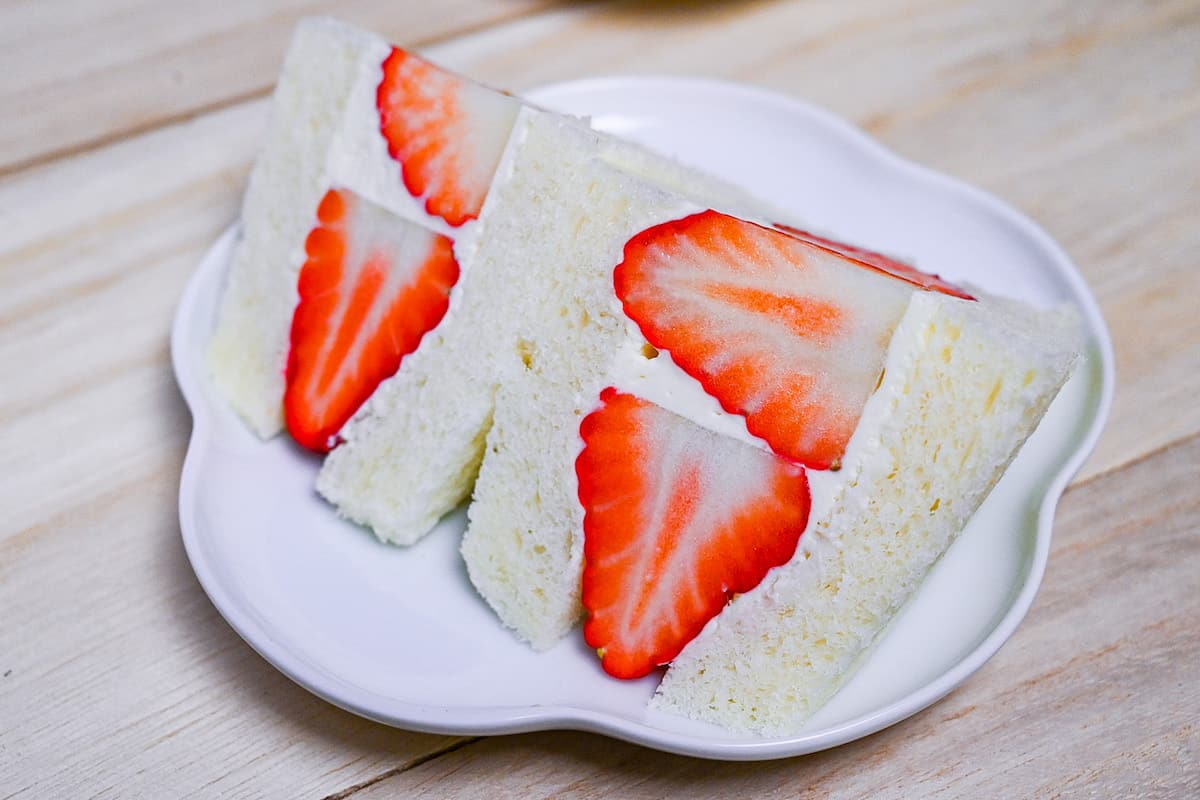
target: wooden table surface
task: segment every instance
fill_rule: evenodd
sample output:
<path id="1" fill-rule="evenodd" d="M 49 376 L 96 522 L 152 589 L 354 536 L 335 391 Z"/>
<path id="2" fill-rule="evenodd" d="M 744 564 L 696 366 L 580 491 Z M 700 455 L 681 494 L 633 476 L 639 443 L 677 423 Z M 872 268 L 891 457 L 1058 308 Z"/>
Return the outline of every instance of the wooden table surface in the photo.
<path id="1" fill-rule="evenodd" d="M 944 701 L 881 733 L 818 755 L 758 764 L 726 764 L 666 755 L 587 733 L 559 732 L 490 738 L 456 738 L 399 731 L 355 717 L 311 696 L 260 659 L 217 614 L 191 573 L 179 536 L 176 492 L 191 421 L 169 369 L 167 332 L 182 289 L 204 250 L 232 220 L 264 126 L 267 98 L 294 20 L 335 7 L 331 0 L 164 2 L 160 0 L 6 0 L 0 3 L 0 666 L 0 798 L 165 797 L 714 797 L 1200 797 L 1200 113 L 1200 4 L 1193 0 L 1129 3 L 1095 0 L 958 0 L 575 3 L 532 0 L 354 0 L 336 5 L 338 13 L 486 82 L 519 90 L 540 82 L 614 72 L 654 72 L 720 77 L 777 90 L 831 108 L 903 155 L 979 185 L 1029 213 L 1066 248 L 1096 293 L 1115 338 L 1119 380 L 1111 419 L 1098 447 L 1062 500 L 1046 580 L 1026 621 L 996 657 Z"/>

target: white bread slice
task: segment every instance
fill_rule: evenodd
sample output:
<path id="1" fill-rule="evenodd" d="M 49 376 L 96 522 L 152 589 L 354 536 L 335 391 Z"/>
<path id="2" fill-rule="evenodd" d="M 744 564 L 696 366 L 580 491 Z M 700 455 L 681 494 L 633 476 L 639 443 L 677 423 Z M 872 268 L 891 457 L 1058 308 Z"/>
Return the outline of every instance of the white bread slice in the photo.
<path id="1" fill-rule="evenodd" d="M 473 584 L 507 626 L 538 650 L 554 645 L 578 621 L 582 548 L 582 510 L 577 502 L 574 462 L 580 450 L 579 423 L 595 404 L 613 354 L 625 340 L 627 323 L 613 294 L 611 268 L 620 261 L 623 243 L 650 220 L 682 215 L 691 208 L 677 196 L 622 171 L 605 159 L 600 138 L 547 117 L 531 124 L 508 189 L 521 197 L 542 198 L 524 218 L 510 218 L 506 231 L 494 230 L 491 235 L 516 247 L 529 236 L 539 241 L 540 255 L 526 265 L 539 289 L 540 306 L 526 310 L 511 349 L 497 356 L 502 375 L 485 456 L 472 500 L 462 552 Z"/>
<path id="2" fill-rule="evenodd" d="M 734 599 L 671 664 L 653 702 L 661 709 L 737 729 L 777 735 L 792 733 L 838 690 L 882 631 L 964 527 L 1037 424 L 1069 374 L 1078 351 L 1078 323 L 1069 315 L 1040 312 L 1017 304 L 985 297 L 973 304 L 934 293 L 917 292 L 893 337 L 882 385 L 872 397 L 852 439 L 824 509 L 816 509 L 792 562 L 771 572 L 757 588 Z"/>
<path id="3" fill-rule="evenodd" d="M 298 23 L 273 97 L 270 123 L 264 148 L 253 169 L 243 203 L 241 233 L 221 301 L 217 326 L 208 347 L 208 366 L 216 385 L 255 434 L 267 439 L 283 429 L 282 403 L 290 321 L 298 298 L 296 286 L 305 237 L 312 226 L 318 202 L 328 186 L 325 176 L 327 150 L 342 122 L 344 108 L 359 74 L 359 57 L 374 37 L 328 18 L 312 18 Z"/>

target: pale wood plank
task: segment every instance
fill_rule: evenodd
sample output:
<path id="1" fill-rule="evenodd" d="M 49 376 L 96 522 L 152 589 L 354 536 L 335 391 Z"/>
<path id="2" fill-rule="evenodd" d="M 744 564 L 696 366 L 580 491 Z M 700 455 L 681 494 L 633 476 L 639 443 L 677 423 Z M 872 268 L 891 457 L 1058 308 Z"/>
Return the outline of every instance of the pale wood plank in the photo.
<path id="1" fill-rule="evenodd" d="M 37 377 L 20 385 L 7 379 L 0 397 L 0 507 L 11 513 L 0 531 L 0 783 L 0 796 L 62 797 L 199 796 L 258 797 L 267 789 L 279 796 L 334 793 L 450 746 L 456 740 L 394 730 L 353 717 L 306 693 L 262 661 L 218 616 L 190 572 L 179 537 L 175 492 L 190 420 L 176 389 L 167 362 L 167 332 L 176 299 L 203 249 L 235 215 L 237 199 L 265 107 L 260 103 L 233 109 L 57 165 L 0 186 L 1 198 L 62 197 L 54 223 L 31 224 L 50 217 L 34 212 L 0 267 L 5 285 L 15 285 L 14 273 L 39 276 L 1 309 L 0 365 Z M 129 182 L 122 202 L 101 211 L 86 179 L 110 169 Z M 182 140 L 207 143 L 185 167 L 171 171 L 169 155 Z M 57 191 L 78 182 L 86 185 L 78 195 Z"/>
<path id="2" fill-rule="evenodd" d="M 0 106 L 6 110 L 0 131 L 0 172 L 140 131 L 213 107 L 265 93 L 273 84 L 292 27 L 301 16 L 332 13 L 385 34 L 402 44 L 419 44 L 527 14 L 546 4 L 546 0 L 446 0 L 436 3 L 398 3 L 385 0 L 351 0 L 347 2 L 288 0 L 195 2 L 147 0 L 44 0 L 0 3 Z"/>
<path id="3" fill-rule="evenodd" d="M 1073 490 L 1063 500 L 1047 580 L 1027 620 L 997 656 L 961 688 L 932 708 L 875 736 L 808 757 L 769 763 L 725 764 L 648 753 L 636 747 L 583 733 L 554 733 L 489 739 L 471 744 L 353 794 L 354 800 L 390 797 L 492 798 L 811 797 L 847 798 L 1056 797 L 1195 797 L 1200 791 L 1200 688 L 1194 673 L 1200 658 L 1200 535 L 1200 497 L 1194 491 L 1195 466 L 1200 463 L 1200 436 Z"/>
<path id="4" fill-rule="evenodd" d="M 6 383 L 0 394 L 0 471 L 8 477 L 0 486 L 0 504 L 8 513 L 0 540 L 67 508 L 85 505 L 112 486 L 112 468 L 140 461 L 148 451 L 182 444 L 177 435 L 172 445 L 159 442 L 164 432 L 153 422 L 178 401 L 170 381 L 145 385 L 134 378 L 140 372 L 168 378 L 167 335 L 175 303 L 200 254 L 237 212 L 238 196 L 265 120 L 265 101 L 231 109 L 0 182 L 0 205 L 12 235 L 0 247 L 0 280 L 9 290 L 0 294 L 0 366 L 29 373 L 31 381 Z M 186 142 L 205 143 L 181 163 L 173 155 Z M 174 415 L 179 434 L 188 431 L 187 416 Z M 107 419 L 96 419 L 96 408 L 108 409 Z M 46 456 L 47 436 L 55 449 Z"/>
<path id="5" fill-rule="evenodd" d="M 18 541 L 6 543 L 0 580 L 0 606 L 5 610 L 0 641 L 0 797 L 205 797 L 318 796 L 337 791 L 454 744 L 452 739 L 399 731 L 354 717 L 315 698 L 266 664 L 222 621 L 198 585 L 180 547 L 172 481 L 160 478 L 178 471 L 181 432 L 187 425 L 178 408 L 136 407 L 154 420 L 166 440 L 136 462 L 119 465 L 121 478 L 104 497 L 84 509 L 59 514 Z M 170 391 L 170 377 L 150 366 L 127 378 L 156 400 Z"/>
<path id="6" fill-rule="evenodd" d="M 391 732 L 331 709 L 274 674 L 222 624 L 189 576 L 178 541 L 173 495 L 188 419 L 170 379 L 165 344 L 174 303 L 202 250 L 235 215 L 237 200 L 266 112 L 258 98 L 0 179 L 0 375 L 0 509 L 0 676 L 0 774 L 0 797 L 38 782 L 31 795 L 316 794 L 341 791 L 399 769 L 450 740 Z M 828 2 L 711 5 L 685 14 L 676 6 L 567 9 L 430 48 L 431 55 L 492 83 L 510 86 L 604 71 L 670 71 L 738 78 L 817 100 L 863 124 L 909 156 L 983 184 L 1031 210 L 1075 255 L 1106 306 L 1125 371 L 1112 424 L 1087 474 L 1114 469 L 1199 429 L 1200 341 L 1189 306 L 1195 292 L 1198 73 L 1188 58 L 1200 29 L 1193 4 L 1174 2 L 1113 8 L 1044 1 L 1017 15 L 987 4 L 927 0 L 874 7 Z M 995 710 L 1025 704 L 1009 670 L 1028 681 L 1071 658 L 1076 638 L 1102 640 L 1106 619 L 1068 615 L 1072 603 L 1120 619 L 1130 588 L 1104 600 L 1096 570 L 1071 584 L 1042 624 L 1033 615 L 1019 635 L 1038 630 L 1027 664 L 991 667 L 927 716 L 946 728 L 904 728 L 867 740 L 921 744 L 901 761 L 937 770 L 965 735 L 996 725 L 993 743 L 1009 735 Z M 663 774 L 727 787 L 796 792 L 801 785 L 786 769 L 737 768 L 695 774 L 691 765 L 592 737 L 552 735 L 468 747 L 461 758 L 503 766 L 504 757 L 526 759 L 540 786 L 617 795 Z M 1098 753 L 1086 764 L 1116 788 L 1156 760 L 1196 754 L 1194 734 L 1121 709 L 1149 733 L 1118 738 L 1119 752 L 1101 748 L 1101 736 L 1121 715 L 1111 711 L 1086 730 Z M 1140 480 L 1119 506 L 1087 522 L 1100 532 L 1134 508 L 1191 507 L 1189 489 Z M 1078 684 L 1057 684 L 1044 675 L 1053 692 L 1029 722 L 1050 753 L 1071 756 L 1052 740 L 1076 735 L 1051 711 L 1058 701 L 1080 720 Z M 1196 589 L 1118 549 L 1145 573 L 1127 577 L 1162 608 L 1192 609 Z M 1156 680 L 1143 663 L 1128 668 L 1147 703 L 1195 707 L 1195 698 L 1172 694 L 1182 653 L 1148 649 L 1150 656 L 1174 659 Z M 801 761 L 852 785 L 858 765 L 834 755 Z M 1119 673 L 1133 658 L 1123 646 L 1094 654 L 1101 673 Z M 977 749 L 977 778 L 1024 754 L 1000 748 L 994 761 Z M 1195 446 L 1159 467 L 1195 476 Z M 1041 608 L 1062 573 L 1058 549 Z M 859 758 L 877 770 L 891 761 L 886 751 Z M 949 792 L 971 794 L 965 770 Z M 960 702 L 979 684 L 986 702 Z M 974 727 L 954 728 L 958 710 Z M 580 765 L 603 777 L 589 785 Z"/>

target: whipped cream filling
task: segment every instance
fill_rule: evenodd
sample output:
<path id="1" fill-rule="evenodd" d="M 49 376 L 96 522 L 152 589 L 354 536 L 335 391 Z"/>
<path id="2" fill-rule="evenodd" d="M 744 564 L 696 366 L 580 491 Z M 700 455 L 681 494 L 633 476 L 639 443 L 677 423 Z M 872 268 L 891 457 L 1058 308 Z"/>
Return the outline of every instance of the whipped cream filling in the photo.
<path id="1" fill-rule="evenodd" d="M 426 212 L 423 199 L 412 197 L 403 181 L 400 163 L 389 155 L 387 143 L 382 134 L 377 102 L 377 92 L 383 78 L 383 64 L 393 49 L 384 40 L 375 40 L 359 54 L 358 74 L 342 115 L 342 124 L 332 140 L 326 159 L 325 180 L 327 186 L 340 186 L 350 190 L 393 214 L 456 240 L 467 226 L 477 221 L 469 221 L 456 229 L 442 219 Z"/>
<path id="2" fill-rule="evenodd" d="M 700 382 L 676 364 L 668 351 L 655 349 L 643 338 L 635 323 L 627 318 L 628 324 L 628 335 L 614 356 L 608 375 L 610 385 L 622 391 L 652 402 L 713 432 L 733 438 L 760 449 L 771 450 L 766 442 L 748 431 L 744 416 L 724 411 L 716 398 L 706 392 Z"/>

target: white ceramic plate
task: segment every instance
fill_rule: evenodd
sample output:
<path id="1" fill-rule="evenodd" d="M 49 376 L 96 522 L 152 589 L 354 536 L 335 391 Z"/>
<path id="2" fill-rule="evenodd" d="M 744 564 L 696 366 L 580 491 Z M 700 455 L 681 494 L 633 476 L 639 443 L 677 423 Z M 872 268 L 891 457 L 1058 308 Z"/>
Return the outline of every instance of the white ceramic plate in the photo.
<path id="1" fill-rule="evenodd" d="M 744 185 L 813 228 L 914 260 L 921 268 L 1045 306 L 1064 301 L 1079 307 L 1090 336 L 1087 358 L 1001 483 L 850 683 L 796 735 L 772 739 L 743 736 L 646 709 L 657 678 L 624 683 L 605 676 L 578 633 L 538 655 L 507 634 L 471 588 L 456 552 L 465 517 L 459 512 L 410 550 L 381 545 L 370 534 L 336 518 L 311 488 L 320 462 L 285 439 L 260 443 L 234 417 L 208 382 L 202 356 L 236 232 L 228 231 L 205 257 L 182 299 L 171 344 L 177 378 L 195 420 L 182 478 L 179 511 L 184 542 L 196 574 L 217 608 L 253 648 L 296 682 L 345 709 L 395 726 L 443 733 L 488 734 L 559 728 L 591 730 L 672 752 L 722 759 L 766 759 L 812 752 L 869 734 L 927 707 L 963 681 L 1001 646 L 1027 611 L 1043 573 L 1056 501 L 1098 436 L 1112 397 L 1113 360 L 1109 336 L 1093 298 L 1067 256 L 1025 217 L 979 191 L 899 159 L 843 121 L 794 100 L 735 85 L 665 78 L 614 78 L 555 85 L 530 95 L 539 104 L 592 117 L 599 127 L 629 136 Z"/>

